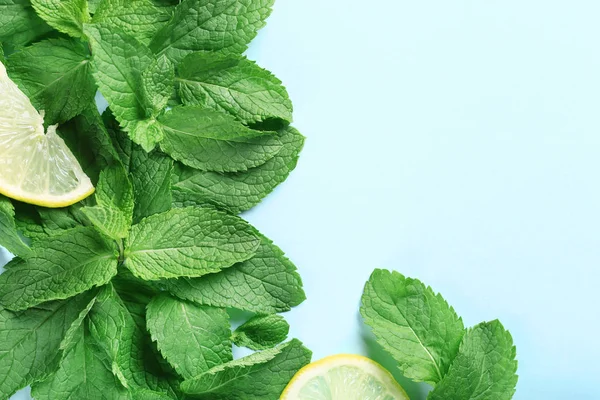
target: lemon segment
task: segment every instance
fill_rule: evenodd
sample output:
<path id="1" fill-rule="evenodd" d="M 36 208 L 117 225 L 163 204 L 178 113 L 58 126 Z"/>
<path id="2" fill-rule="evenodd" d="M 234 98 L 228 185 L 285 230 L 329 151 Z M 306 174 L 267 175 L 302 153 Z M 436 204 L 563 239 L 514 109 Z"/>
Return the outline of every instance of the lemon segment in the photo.
<path id="1" fill-rule="evenodd" d="M 93 193 L 94 188 L 89 178 L 83 171 L 76 158 L 62 139 L 56 134 L 56 126 L 52 126 L 44 133 L 43 114 L 38 113 L 26 96 L 8 76 L 4 66 L 0 61 L 0 193 L 8 197 L 28 203 L 48 207 L 64 207 L 74 204 Z"/>
<path id="2" fill-rule="evenodd" d="M 358 355 L 342 354 L 328 357 L 308 365 L 301 369 L 290 382 L 279 400 L 409 400 L 407 394 L 386 369 L 372 360 Z"/>

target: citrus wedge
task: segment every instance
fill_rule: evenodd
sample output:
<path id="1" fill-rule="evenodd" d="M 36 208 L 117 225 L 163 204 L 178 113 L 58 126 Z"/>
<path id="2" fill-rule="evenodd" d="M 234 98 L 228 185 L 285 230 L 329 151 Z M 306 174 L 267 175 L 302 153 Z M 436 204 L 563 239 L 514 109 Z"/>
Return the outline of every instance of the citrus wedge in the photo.
<path id="1" fill-rule="evenodd" d="M 0 61 L 0 193 L 8 197 L 28 203 L 48 207 L 66 207 L 79 201 L 93 193 L 94 187 L 75 157 L 62 139 L 56 133 L 57 126 L 51 126 L 44 132 L 43 112 L 39 114 L 27 97 L 8 76 L 4 66 Z"/>
<path id="2" fill-rule="evenodd" d="M 388 371 L 379 364 L 363 356 L 344 354 L 327 357 L 302 368 L 290 382 L 279 400 L 409 400 L 409 397 Z"/>

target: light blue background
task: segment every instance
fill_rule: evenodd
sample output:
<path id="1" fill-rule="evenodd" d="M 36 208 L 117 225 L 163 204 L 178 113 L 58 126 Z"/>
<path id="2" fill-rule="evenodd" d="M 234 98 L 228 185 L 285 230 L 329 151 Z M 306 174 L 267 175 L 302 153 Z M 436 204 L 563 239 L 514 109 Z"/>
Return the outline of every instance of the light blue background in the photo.
<path id="1" fill-rule="evenodd" d="M 520 380 L 515 400 L 576 400 L 600 399 L 599 291 L 600 229 L 600 7 L 596 1 L 519 1 L 279 0 L 267 27 L 247 54 L 283 79 L 295 103 L 295 125 L 309 138 L 297 169 L 283 186 L 246 217 L 280 245 L 298 266 L 304 279 L 308 301 L 287 315 L 293 336 L 302 339 L 318 358 L 340 352 L 369 354 L 391 366 L 389 360 L 368 342 L 357 312 L 363 286 L 373 268 L 390 268 L 421 279 L 445 296 L 469 325 L 498 318 L 512 331 L 518 350 Z M 409 385 L 413 400 L 424 399 L 425 388 Z"/>

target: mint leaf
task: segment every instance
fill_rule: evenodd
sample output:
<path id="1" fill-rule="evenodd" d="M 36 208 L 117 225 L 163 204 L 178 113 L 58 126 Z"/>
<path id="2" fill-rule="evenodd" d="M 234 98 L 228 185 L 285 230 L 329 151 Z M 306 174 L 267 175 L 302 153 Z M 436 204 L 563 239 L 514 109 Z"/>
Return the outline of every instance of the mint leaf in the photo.
<path id="1" fill-rule="evenodd" d="M 30 99 L 37 109 L 45 111 L 44 119 L 47 124 L 62 123 L 78 115 L 93 102 L 96 91 L 96 85 L 91 74 L 90 56 L 89 51 L 83 43 L 72 39 L 49 39 L 34 44 L 8 57 L 8 69 L 10 76 Z"/>
<path id="2" fill-rule="evenodd" d="M 9 398 L 13 393 L 37 380 L 43 379 L 57 367 L 61 356 L 60 345 L 67 330 L 72 322 L 76 320 L 80 312 L 89 302 L 89 296 L 83 295 L 64 301 L 58 301 L 49 303 L 21 312 L 13 312 L 0 308 L 0 398 Z"/>
<path id="3" fill-rule="evenodd" d="M 175 159 L 191 167 L 203 170 L 225 172 L 244 171 L 250 168 L 263 164 L 277 154 L 282 147 L 278 138 L 274 133 L 254 131 L 244 126 L 228 115 L 197 106 L 180 106 L 168 111 L 157 119 L 164 130 L 164 139 L 161 143 L 161 149 Z"/>
<path id="4" fill-rule="evenodd" d="M 274 157 L 258 167 L 252 168 L 244 172 L 232 173 L 221 173 L 190 170 L 183 180 L 173 183 L 173 201 L 178 206 L 211 204 L 217 207 L 231 212 L 235 214 L 248 210 L 256 205 L 286 179 L 295 167 L 304 144 L 304 138 L 295 128 L 289 127 L 281 132 L 279 138 L 282 144 L 282 149 Z"/>
<path id="5" fill-rule="evenodd" d="M 268 315 L 258 315 L 253 317 L 237 328 L 233 335 L 233 340 L 236 345 L 242 347 L 246 347 L 253 350 L 263 350 L 271 348 L 282 342 L 286 339 L 289 332 L 289 325 L 281 315 L 274 314 Z"/>
<path id="6" fill-rule="evenodd" d="M 464 333 L 463 322 L 441 296 L 417 280 L 405 277 L 399 273 L 382 270 L 375 270 L 366 285 L 362 300 L 361 313 L 365 321 L 373 330 L 379 344 L 399 362 L 399 368 L 406 377 L 418 382 L 423 381 L 434 385 L 443 378 L 457 353 Z"/>
<path id="7" fill-rule="evenodd" d="M 15 255 L 23 257 L 28 256 L 31 252 L 31 250 L 27 244 L 23 241 L 18 232 L 15 222 L 15 212 L 11 201 L 7 198 L 1 195 L 0 196 L 0 245 L 6 248 L 10 252 Z"/>
<path id="8" fill-rule="evenodd" d="M 150 43 L 150 47 L 156 54 L 165 54 L 175 63 L 179 62 L 189 53 L 200 50 L 222 50 L 227 52 L 242 53 L 246 50 L 248 44 L 256 35 L 258 30 L 264 26 L 266 18 L 270 15 L 274 0 L 187 0 L 178 5 L 170 22 L 159 31 Z"/>
<path id="9" fill-rule="evenodd" d="M 91 309 L 94 305 L 97 299 L 97 295 L 96 291 L 90 291 L 86 296 L 93 296 L 86 306 L 81 310 L 77 318 L 71 323 L 66 332 L 63 339 L 60 344 L 60 350 L 63 351 L 63 357 L 65 351 L 71 350 L 78 342 L 78 332 L 80 328 L 84 323 Z"/>
<path id="10" fill-rule="evenodd" d="M 250 258 L 255 254 L 260 242 L 253 229 L 242 219 L 209 209 L 195 208 L 175 209 L 143 219 L 139 224 L 133 226 L 125 253 L 126 257 L 125 266 L 137 276 L 147 280 L 155 280 L 163 278 L 200 276 L 218 271 Z"/>
<path id="11" fill-rule="evenodd" d="M 107 364 L 110 365 L 113 375 L 118 378 L 121 384 L 125 387 L 129 387 L 127 378 L 131 355 L 130 353 L 134 326 L 126 309 L 112 285 L 108 285 L 102 288 L 92 309 L 89 315 L 89 329 L 91 337 L 95 340 L 99 348 L 103 349 L 105 354 Z"/>
<path id="12" fill-rule="evenodd" d="M 5 63 L 5 59 L 3 46 L 1 42 L 0 43 L 0 62 Z"/>
<path id="13" fill-rule="evenodd" d="M 132 393 L 133 399 L 134 400 L 172 400 L 172 397 L 169 396 L 165 394 L 149 390 L 139 390 Z"/>
<path id="14" fill-rule="evenodd" d="M 31 0 L 32 5 L 38 15 L 50 25 L 59 31 L 67 34 L 76 38 L 80 38 L 84 37 L 83 32 L 83 24 L 89 21 L 90 18 L 87 7 L 87 0 Z"/>
<path id="15" fill-rule="evenodd" d="M 292 121 L 292 105 L 288 94 L 281 81 L 272 74 L 256 65 L 256 63 L 242 56 L 205 52 L 196 52 L 187 56 L 178 66 L 178 92 L 184 104 L 198 105 L 229 113 L 245 124 L 252 124 L 270 120 L 278 120 L 287 125 Z"/>
<path id="16" fill-rule="evenodd" d="M 52 28 L 45 23 L 42 19 L 38 17 L 31 5 L 30 0 L 0 0 L 0 42 L 9 42 L 16 47 L 24 46 L 33 40 L 51 31 Z"/>
<path id="17" fill-rule="evenodd" d="M 175 299 L 167 295 L 161 295 L 154 298 L 150 303 L 147 310 L 147 323 L 148 329 L 162 354 L 182 377 L 187 378 L 195 377 L 216 366 L 232 360 L 232 349 L 230 323 L 228 315 L 225 309 L 196 305 Z M 187 338 L 185 342 L 180 339 Z"/>
<path id="18" fill-rule="evenodd" d="M 100 4 L 103 0 L 88 0 L 88 9 L 91 14 L 97 13 L 96 12 Z"/>
<path id="19" fill-rule="evenodd" d="M 84 171 L 90 178 L 95 185 L 98 181 L 99 177 L 101 171 L 111 166 L 118 164 L 119 160 L 119 156 L 113 146 L 104 124 L 95 104 L 90 103 L 79 115 L 59 127 L 59 134 L 76 157 Z"/>
<path id="20" fill-rule="evenodd" d="M 133 141 L 141 145 L 146 151 L 150 151 L 160 139 L 160 132 L 148 129 L 152 122 L 145 120 L 148 116 L 142 88 L 141 75 L 151 64 L 154 59 L 149 49 L 133 37 L 114 27 L 101 24 L 92 24 L 85 27 L 86 34 L 89 36 L 93 54 L 94 75 L 101 92 L 108 102 L 113 113 L 125 131 L 129 134 Z"/>
<path id="21" fill-rule="evenodd" d="M 61 361 L 58 370 L 46 380 L 32 385 L 32 396 L 37 400 L 72 399 L 94 399 L 127 400 L 131 398 L 128 392 L 116 379 L 106 365 L 108 359 L 90 333 L 85 321 L 75 331 L 73 336 L 74 346 L 66 352 L 64 357 Z"/>
<path id="22" fill-rule="evenodd" d="M 226 269 L 217 274 L 206 275 L 200 278 L 169 280 L 165 282 L 168 291 L 176 296 L 196 303 L 220 307 L 231 307 L 259 313 L 270 313 L 287 311 L 303 302 L 307 298 L 302 288 L 302 282 L 293 263 L 285 257 L 284 253 L 267 238 L 259 234 L 261 242 L 255 256 L 248 260 Z"/>
<path id="23" fill-rule="evenodd" d="M 157 7 L 149 0 L 102 0 L 98 5 L 94 12 L 92 22 L 114 27 L 132 36 L 140 42 L 147 45 L 159 29 L 168 22 L 171 16 L 169 10 L 161 7 Z"/>
<path id="24" fill-rule="evenodd" d="M 133 221 L 136 223 L 145 217 L 167 211 L 171 208 L 172 201 L 171 188 L 171 176 L 173 168 L 173 159 L 158 151 L 146 152 L 139 146 L 133 143 L 119 128 L 118 124 L 110 113 L 106 113 L 104 119 L 116 149 L 129 174 L 133 187 L 133 191 L 135 200 Z"/>
<path id="25" fill-rule="evenodd" d="M 516 374 L 517 369 L 516 352 L 511 335 L 498 320 L 490 322 L 481 323 L 468 331 L 464 337 L 458 353 L 445 377 L 427 397 L 432 400 L 510 400 L 514 394 L 518 378 Z"/>
<path id="26" fill-rule="evenodd" d="M 86 207 L 81 210 L 98 229 L 102 233 L 116 240 L 127 237 L 130 228 L 132 223 L 134 204 L 132 185 L 127 176 L 125 169 L 120 165 L 101 171 L 99 182 L 96 189 L 96 200 L 99 205 L 92 207 Z"/>
<path id="27" fill-rule="evenodd" d="M 148 68 L 142 73 L 142 86 L 147 110 L 147 114 L 154 116 L 158 115 L 165 109 L 174 89 L 174 79 L 175 73 L 173 64 L 164 56 L 160 56 L 150 64 Z"/>
<path id="28" fill-rule="evenodd" d="M 299 369 L 310 362 L 312 353 L 302 345 L 300 341 L 294 339 L 272 349 L 266 350 L 216 367 L 193 379 L 184 381 L 181 386 L 184 393 L 192 395 L 199 399 L 224 400 L 232 399 L 257 400 L 278 399 L 287 384 Z"/>
<path id="29" fill-rule="evenodd" d="M 65 232 L 36 242 L 31 256 L 27 257 L 19 268 L 10 269 L 0 275 L 0 303 L 5 307 L 12 310 L 22 310 L 50 300 L 65 299 L 87 290 L 95 286 L 106 284 L 117 273 L 117 253 L 114 244 L 104 239 L 91 228 L 83 227 L 65 231 Z"/>

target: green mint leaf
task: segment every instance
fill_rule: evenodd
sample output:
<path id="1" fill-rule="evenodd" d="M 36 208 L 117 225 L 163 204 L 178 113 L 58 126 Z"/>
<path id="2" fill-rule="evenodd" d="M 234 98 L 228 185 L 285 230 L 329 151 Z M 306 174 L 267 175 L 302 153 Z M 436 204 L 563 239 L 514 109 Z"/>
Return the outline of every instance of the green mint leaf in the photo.
<path id="1" fill-rule="evenodd" d="M 187 0 L 178 5 L 170 22 L 159 31 L 150 43 L 150 47 L 156 54 L 166 54 L 173 62 L 178 63 L 189 53 L 200 50 L 220 50 L 242 54 L 246 49 L 248 44 L 265 24 L 265 20 L 270 14 L 274 0 Z"/>
<path id="2" fill-rule="evenodd" d="M 156 280 L 164 278 L 200 276 L 216 272 L 250 258 L 255 254 L 260 242 L 259 238 L 254 234 L 254 229 L 243 220 L 214 210 L 190 207 L 190 208 L 175 209 L 143 219 L 139 224 L 133 226 L 125 253 L 126 257 L 125 266 L 141 279 Z"/>
<path id="3" fill-rule="evenodd" d="M 87 23 L 90 19 L 87 6 L 87 0 L 31 0 L 31 4 L 39 16 L 47 22 L 51 26 L 60 31 L 76 38 L 80 38 L 84 37 L 83 30 L 83 24 Z"/>
<path id="4" fill-rule="evenodd" d="M 212 204 L 218 208 L 226 210 L 236 214 L 248 210 L 259 203 L 280 184 L 285 181 L 291 172 L 296 166 L 299 156 L 304 144 L 304 138 L 295 128 L 289 127 L 281 132 L 279 138 L 283 146 L 276 156 L 259 166 L 244 172 L 232 173 L 221 173 L 192 170 L 183 180 L 173 183 L 173 196 L 174 204 L 178 206 Z"/>
<path id="5" fill-rule="evenodd" d="M 146 309 L 153 296 L 158 295 L 159 291 L 153 288 L 150 282 L 139 280 L 125 270 L 122 270 L 113 281 L 118 297 L 113 296 L 113 304 L 118 305 L 124 318 L 123 332 L 132 332 L 124 335 L 119 348 L 119 363 L 130 388 L 134 391 L 143 390 L 148 390 L 165 393 L 174 398 L 179 398 L 179 378 L 175 376 L 169 364 L 163 359 L 151 338 L 146 327 Z"/>
<path id="6" fill-rule="evenodd" d="M 149 49 L 133 37 L 116 28 L 102 24 L 87 24 L 84 30 L 89 37 L 94 57 L 92 61 L 95 77 L 101 92 L 108 102 L 113 113 L 125 131 L 129 134 L 133 141 L 141 145 L 146 151 L 150 151 L 160 139 L 161 132 L 154 129 L 150 129 L 153 122 L 145 119 L 148 118 L 140 74 L 150 66 L 154 59 Z"/>
<path id="7" fill-rule="evenodd" d="M 463 339 L 458 353 L 445 377 L 428 396 L 428 400 L 512 400 L 518 378 L 516 374 L 517 369 L 516 352 L 511 335 L 498 320 L 490 322 L 482 323 L 467 331 Z"/>
<path id="8" fill-rule="evenodd" d="M 210 171 L 228 172 L 243 171 L 262 164 L 275 156 L 280 150 L 282 146 L 278 136 L 271 132 L 262 132 L 251 130 L 237 121 L 231 116 L 198 106 L 180 106 L 168 111 L 157 119 L 164 130 L 164 139 L 160 145 L 162 150 L 178 161 L 194 168 Z"/>
<path id="9" fill-rule="evenodd" d="M 26 45 L 35 39 L 51 31 L 53 29 L 40 18 L 39 18 L 31 6 L 30 0 L 0 0 L 0 42 L 10 42 L 13 46 L 18 47 Z"/>
<path id="10" fill-rule="evenodd" d="M 132 396 L 133 400 L 173 400 L 173 398 L 165 394 L 149 390 L 145 390 L 141 389 L 143 390 L 138 390 L 132 393 Z"/>
<path id="11" fill-rule="evenodd" d="M 246 347 L 253 350 L 263 350 L 271 348 L 282 342 L 286 339 L 289 332 L 289 325 L 281 315 L 274 314 L 268 315 L 258 315 L 253 317 L 237 328 L 233 335 L 233 340 L 236 345 L 240 347 Z"/>
<path id="12" fill-rule="evenodd" d="M 69 230 L 51 237 L 35 242 L 32 255 L 25 259 L 23 264 L 18 268 L 10 269 L 0 275 L 0 303 L 7 308 L 13 310 L 22 310 L 50 300 L 66 299 L 94 287 L 106 284 L 117 273 L 117 253 L 114 243 L 108 241 L 95 232 L 92 228 L 82 227 Z"/>
<path id="13" fill-rule="evenodd" d="M 70 350 L 77 344 L 78 340 L 78 336 L 79 330 L 84 323 L 91 309 L 94 305 L 98 296 L 95 295 L 95 291 L 91 291 L 83 296 L 93 296 L 87 305 L 81 311 L 76 319 L 71 323 L 66 332 L 63 339 L 60 344 L 60 348 L 63 352 L 64 357 L 65 352 Z"/>
<path id="14" fill-rule="evenodd" d="M 171 186 L 171 178 L 173 167 L 173 160 L 161 152 L 155 151 L 148 153 L 139 146 L 135 144 L 120 130 L 117 122 L 110 113 L 105 113 L 104 120 L 119 156 L 128 171 L 133 187 L 135 202 L 133 220 L 135 224 L 145 217 L 167 211 L 171 208 L 172 201 Z"/>
<path id="15" fill-rule="evenodd" d="M 294 339 L 272 349 L 266 350 L 216 367 L 193 379 L 184 381 L 181 386 L 184 393 L 192 395 L 199 399 L 224 400 L 234 399 L 255 400 L 274 400 L 278 399 L 285 387 L 298 370 L 310 362 L 312 353 L 302 345 L 300 341 Z"/>
<path id="16" fill-rule="evenodd" d="M 278 120 L 287 125 L 292 121 L 292 105 L 288 94 L 281 81 L 272 74 L 256 65 L 256 63 L 242 56 L 207 52 L 197 52 L 189 55 L 179 64 L 177 81 L 179 94 L 184 104 L 193 105 L 200 105 L 229 113 L 245 124 L 252 124 L 270 120 Z"/>
<path id="17" fill-rule="evenodd" d="M 91 66 L 89 60 L 90 55 L 86 45 L 81 42 L 71 39 L 49 39 L 34 44 L 8 57 L 8 69 L 10 76 L 30 99 L 36 108 L 45 112 L 44 120 L 48 124 L 62 123 L 78 115 L 93 102 L 96 91 L 96 85 L 91 73 Z"/>
<path id="18" fill-rule="evenodd" d="M 166 281 L 167 290 L 176 296 L 200 304 L 204 304 L 219 307 L 230 307 L 260 313 L 270 313 L 287 311 L 303 302 L 307 298 L 302 288 L 302 282 L 293 263 L 285 257 L 284 253 L 268 239 L 259 234 L 261 243 L 254 257 L 248 260 L 226 269 L 217 274 L 212 274 L 199 278 L 170 280 Z"/>
<path id="19" fill-rule="evenodd" d="M 5 58 L 3 46 L 1 42 L 0 43 L 0 62 L 5 63 Z"/>
<path id="20" fill-rule="evenodd" d="M 24 242 L 20 236 L 15 223 L 15 211 L 12 202 L 7 198 L 1 195 L 0 196 L 0 245 L 4 247 L 13 254 L 18 256 L 25 257 L 31 253 L 31 250 L 28 245 Z"/>
<path id="21" fill-rule="evenodd" d="M 167 9 L 155 6 L 150 0 L 103 0 L 98 2 L 98 6 L 94 11 L 94 15 L 92 19 L 92 23 L 101 23 L 107 26 L 115 27 L 132 36 L 143 44 L 148 45 L 158 30 L 168 22 L 171 16 L 171 12 Z"/>
<path id="22" fill-rule="evenodd" d="M 0 308 L 0 398 L 8 398 L 16 391 L 38 380 L 42 379 L 52 372 L 58 365 L 61 355 L 60 345 L 67 330 L 73 321 L 77 319 L 80 312 L 89 302 L 89 296 L 83 295 L 64 301 L 51 302 L 22 312 L 13 312 Z"/>
<path id="23" fill-rule="evenodd" d="M 399 362 L 399 368 L 406 377 L 418 382 L 425 382 L 435 385 L 444 377 L 457 353 L 460 342 L 464 334 L 464 326 L 462 321 L 442 297 L 416 279 L 407 278 L 398 273 L 384 270 L 375 270 L 366 285 L 362 300 L 361 313 L 365 321 L 373 330 L 379 344 Z"/>
<path id="24" fill-rule="evenodd" d="M 100 232 L 116 240 L 127 237 L 132 224 L 134 204 L 133 191 L 132 185 L 123 166 L 117 165 L 101 172 L 99 182 L 96 188 L 96 194 L 97 206 L 83 208 L 82 211 Z"/>
<path id="25" fill-rule="evenodd" d="M 89 328 L 90 334 L 94 339 L 100 348 L 104 350 L 107 361 L 111 368 L 112 373 L 120 382 L 125 387 L 129 387 L 127 379 L 129 364 L 131 356 L 131 342 L 133 334 L 134 325 L 126 309 L 112 285 L 108 285 L 102 288 L 92 309 L 89 315 Z"/>
<path id="26" fill-rule="evenodd" d="M 59 134 L 76 157 L 85 172 L 96 186 L 101 171 L 119 163 L 119 157 L 113 145 L 95 104 L 90 103 L 79 115 L 59 127 Z"/>
<path id="27" fill-rule="evenodd" d="M 153 116 L 156 116 L 163 112 L 174 90 L 174 84 L 175 72 L 173 64 L 163 55 L 154 60 L 142 74 L 142 87 L 145 98 L 147 113 Z"/>
<path id="28" fill-rule="evenodd" d="M 95 14 L 100 4 L 103 0 L 88 0 L 88 9 L 91 14 Z"/>
<path id="29" fill-rule="evenodd" d="M 147 307 L 147 327 L 162 354 L 183 378 L 193 378 L 214 367 L 232 360 L 232 347 L 229 317 L 225 309 L 206 306 L 199 306 L 164 295 L 160 295 L 154 298 Z M 187 338 L 183 342 L 182 338 Z"/>
<path id="30" fill-rule="evenodd" d="M 107 366 L 107 359 L 104 353 L 90 333 L 85 320 L 76 330 L 73 336 L 74 346 L 66 352 L 60 363 L 58 370 L 46 380 L 32 385 L 32 396 L 37 400 L 72 399 L 95 399 L 126 400 L 130 399 L 129 393 L 117 380 Z"/>

